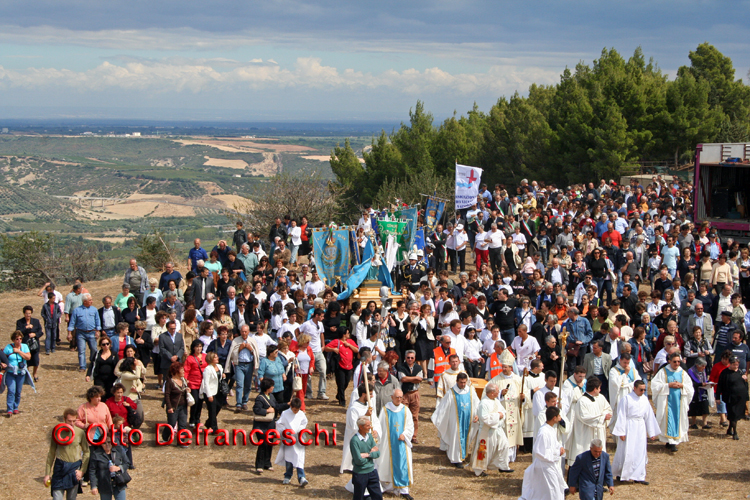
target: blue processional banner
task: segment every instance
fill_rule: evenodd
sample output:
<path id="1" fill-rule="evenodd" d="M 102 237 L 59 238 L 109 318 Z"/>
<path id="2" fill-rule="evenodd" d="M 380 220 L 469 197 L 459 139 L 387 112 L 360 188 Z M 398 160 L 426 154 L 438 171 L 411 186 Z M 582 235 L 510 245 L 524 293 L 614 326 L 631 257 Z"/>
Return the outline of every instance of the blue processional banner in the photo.
<path id="1" fill-rule="evenodd" d="M 415 233 L 414 242 L 414 246 L 416 246 L 418 250 L 420 250 L 424 251 L 425 245 L 424 230 L 423 228 L 419 228 Z"/>
<path id="2" fill-rule="evenodd" d="M 317 269 L 320 276 L 330 286 L 334 286 L 336 277 L 340 277 L 343 281 L 349 275 L 350 251 L 350 237 L 349 230 L 345 229 L 328 229 L 313 232 L 313 245 Z"/>
<path id="3" fill-rule="evenodd" d="M 431 197 L 428 199 L 425 211 L 425 222 L 424 226 L 428 235 L 434 232 L 436 227 L 442 216 L 445 206 L 445 202 L 436 199 Z"/>
<path id="4" fill-rule="evenodd" d="M 361 263 L 353 267 L 345 283 L 346 289 L 338 295 L 337 300 L 346 300 L 354 291 L 367 277 L 372 265 L 372 261 L 371 260 L 374 254 L 374 250 L 370 239 L 368 238 L 362 253 L 362 259 Z"/>

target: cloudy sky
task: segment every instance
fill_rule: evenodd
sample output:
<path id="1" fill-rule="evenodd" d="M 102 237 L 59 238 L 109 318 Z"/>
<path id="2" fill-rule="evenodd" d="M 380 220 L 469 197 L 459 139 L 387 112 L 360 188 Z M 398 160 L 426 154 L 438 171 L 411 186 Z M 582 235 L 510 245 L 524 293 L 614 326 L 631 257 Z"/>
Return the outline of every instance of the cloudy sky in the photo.
<path id="1" fill-rule="evenodd" d="M 339 1 L 286 0 L 244 1 L 111 0 L 107 2 L 88 0 L 0 0 L 0 117 L 83 117 L 226 120 L 402 120 L 418 98 L 439 118 L 467 111 L 475 101 L 485 111 L 501 96 L 525 92 L 531 83 L 554 84 L 565 67 L 594 60 L 604 47 L 614 47 L 627 58 L 639 44 L 669 74 L 688 62 L 688 52 L 706 40 L 734 60 L 737 78 L 746 78 L 750 60 L 750 43 L 745 35 L 750 19 L 750 2 L 695 0 L 563 1 L 379 0 Z"/>

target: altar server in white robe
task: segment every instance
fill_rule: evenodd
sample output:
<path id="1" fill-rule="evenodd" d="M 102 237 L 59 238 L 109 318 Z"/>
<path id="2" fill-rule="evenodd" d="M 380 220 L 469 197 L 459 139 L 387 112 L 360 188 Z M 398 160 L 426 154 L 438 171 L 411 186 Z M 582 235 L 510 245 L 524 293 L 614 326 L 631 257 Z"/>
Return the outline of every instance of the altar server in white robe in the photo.
<path id="1" fill-rule="evenodd" d="M 303 487 L 308 484 L 304 471 L 305 455 L 305 448 L 295 437 L 295 443 L 291 446 L 284 445 L 285 441 L 290 443 L 290 440 L 285 438 L 284 431 L 289 430 L 293 436 L 299 436 L 300 431 L 306 428 L 308 421 L 306 415 L 301 409 L 301 399 L 294 397 L 290 403 L 290 408 L 282 412 L 280 417 L 276 424 L 276 429 L 281 437 L 279 449 L 275 464 L 286 466 L 286 472 L 284 477 L 283 484 L 290 484 L 293 472 L 296 468 L 299 484 Z"/>
<path id="2" fill-rule="evenodd" d="M 538 415 L 545 410 L 547 406 L 545 403 L 545 395 L 550 392 L 555 393 L 559 398 L 560 393 L 560 389 L 557 385 L 557 374 L 553 371 L 550 370 L 545 373 L 545 383 L 534 395 L 532 403 L 532 409 L 533 419 L 535 423 L 535 429 L 534 436 L 536 436 L 539 427 L 536 424 Z M 561 398 L 559 408 L 561 409 L 563 416 L 567 416 L 568 406 L 564 398 Z M 541 423 L 545 423 L 544 419 Z"/>
<path id="3" fill-rule="evenodd" d="M 371 401 L 368 407 L 367 396 L 364 384 L 360 384 L 357 390 L 359 398 L 353 402 L 347 411 L 344 443 L 348 443 L 351 439 L 359 430 L 357 423 L 358 419 L 363 416 L 370 417 L 372 422 L 372 433 L 375 440 L 379 439 L 380 422 L 375 411 L 375 400 L 374 385 L 369 385 Z M 351 471 L 353 467 L 350 446 L 344 446 L 340 473 L 347 471 Z M 351 478 L 344 488 L 351 493 L 355 492 Z M 377 468 L 377 461 L 374 466 Z"/>
<path id="4" fill-rule="evenodd" d="M 573 423 L 573 434 L 567 456 L 568 464 L 572 465 L 578 455 L 588 450 L 593 439 L 600 439 L 606 447 L 607 423 L 612 417 L 612 410 L 606 398 L 600 394 L 601 386 L 601 380 L 595 376 L 590 376 L 586 382 L 586 393 L 578 400 L 576 412 L 576 419 Z"/>
<path id="5" fill-rule="evenodd" d="M 377 467 L 383 491 L 390 491 L 410 500 L 409 488 L 413 482 L 412 455 L 412 439 L 414 432 L 413 420 L 409 408 L 402 404 L 403 392 L 399 389 L 395 389 L 390 402 L 383 406 L 379 416 L 382 438 L 379 444 L 380 456 L 377 460 Z"/>
<path id="6" fill-rule="evenodd" d="M 558 432 L 555 427 L 561 419 L 560 411 L 556 406 L 551 406 L 538 416 L 546 418 L 546 422 L 534 439 L 532 464 L 524 471 L 524 476 L 521 496 L 518 500 L 564 500 L 565 496 L 566 483 L 560 466 L 565 450 L 559 438 Z"/>
<path id="7" fill-rule="evenodd" d="M 370 405 L 373 409 L 377 409 L 376 399 L 377 401 L 377 396 L 373 390 L 374 387 L 375 377 L 373 373 L 368 373 L 368 386 L 370 387 L 371 391 Z M 358 386 L 357 388 L 353 389 L 350 395 L 349 409 L 359 398 Z M 363 381 L 360 385 L 364 385 Z M 358 432 L 355 428 L 355 433 Z M 374 415 L 377 417 L 377 414 Z"/>
<path id="8" fill-rule="evenodd" d="M 566 457 L 570 457 L 570 449 L 571 443 L 574 438 L 575 430 L 573 424 L 576 420 L 577 403 L 586 391 L 586 369 L 582 366 L 578 366 L 574 369 L 574 373 L 562 384 L 563 401 L 569 406 L 566 415 L 566 419 L 571 425 L 564 445 L 566 449 Z"/>
<path id="9" fill-rule="evenodd" d="M 617 407 L 619 401 L 632 392 L 635 381 L 640 380 L 640 376 L 631 363 L 631 355 L 628 353 L 621 353 L 617 360 L 617 363 L 610 370 L 608 382 L 609 388 L 609 400 L 612 410 L 613 416 L 609 423 L 609 429 L 614 428 L 618 416 Z"/>
<path id="10" fill-rule="evenodd" d="M 503 406 L 505 415 L 504 422 L 504 428 L 509 448 L 508 454 L 510 463 L 515 461 L 517 446 L 523 446 L 523 436 L 521 424 L 522 417 L 521 412 L 527 407 L 531 407 L 531 398 L 526 398 L 522 390 L 522 378 L 513 373 L 511 365 L 503 364 L 502 372 L 491 380 L 500 390 L 499 398 Z M 487 390 L 486 387 L 482 398 L 483 400 Z"/>
<path id="11" fill-rule="evenodd" d="M 556 407 L 560 409 L 559 399 L 555 393 L 550 391 L 545 394 L 544 398 L 545 402 L 545 406 L 544 410 L 540 411 L 535 420 L 536 436 L 541 428 L 547 423 L 546 413 L 546 409 L 550 407 Z M 565 418 L 563 410 L 561 410 L 560 415 L 561 419 L 554 426 L 558 432 L 558 438 L 561 443 L 565 443 L 570 430 L 572 426 L 569 421 Z M 563 460 L 563 469 L 565 464 Z"/>
<path id="12" fill-rule="evenodd" d="M 632 481 L 643 484 L 649 484 L 646 480 L 646 466 L 648 462 L 647 451 L 647 439 L 657 439 L 661 431 L 650 403 L 646 395 L 646 385 L 641 379 L 634 383 L 634 388 L 632 392 L 621 399 L 618 404 L 618 414 L 617 422 L 612 430 L 612 434 L 617 437 L 617 447 L 612 466 L 614 477 L 620 477 L 621 481 Z"/>
<path id="13" fill-rule="evenodd" d="M 530 369 L 524 381 L 525 385 L 524 392 L 527 399 L 532 402 L 532 405 L 524 408 L 524 414 L 522 430 L 524 439 L 532 439 L 535 435 L 534 429 L 535 425 L 535 418 L 538 413 L 533 413 L 533 403 L 535 394 L 545 385 L 545 375 L 543 371 L 544 366 L 540 359 L 535 359 L 530 362 Z M 531 445 L 528 441 L 527 445 Z"/>
<path id="14" fill-rule="evenodd" d="M 471 468 L 477 476 L 487 476 L 486 469 L 496 468 L 503 472 L 514 472 L 509 469 L 508 462 L 509 445 L 504 430 L 505 410 L 499 398 L 500 392 L 498 386 L 491 381 L 485 388 L 483 397 L 480 403 L 478 414 L 479 420 L 479 428 L 471 458 Z"/>
<path id="15" fill-rule="evenodd" d="M 659 440 L 666 443 L 666 447 L 671 451 L 676 451 L 679 443 L 688 441 L 688 429 L 689 425 L 687 411 L 694 394 L 694 388 L 689 374 L 680 367 L 681 359 L 679 353 L 673 353 L 668 356 L 668 364 L 658 371 L 651 383 L 652 396 L 656 410 L 656 416 L 661 432 Z"/>
<path id="16" fill-rule="evenodd" d="M 438 406 L 431 419 L 440 434 L 446 438 L 445 449 L 441 440 L 441 451 L 447 451 L 447 455 L 452 464 L 458 468 L 465 468 L 463 463 L 470 451 L 471 435 L 471 430 L 477 428 L 474 424 L 479 422 L 477 414 L 480 403 L 475 391 L 468 383 L 468 376 L 465 372 L 457 375 L 457 384 L 439 401 Z"/>

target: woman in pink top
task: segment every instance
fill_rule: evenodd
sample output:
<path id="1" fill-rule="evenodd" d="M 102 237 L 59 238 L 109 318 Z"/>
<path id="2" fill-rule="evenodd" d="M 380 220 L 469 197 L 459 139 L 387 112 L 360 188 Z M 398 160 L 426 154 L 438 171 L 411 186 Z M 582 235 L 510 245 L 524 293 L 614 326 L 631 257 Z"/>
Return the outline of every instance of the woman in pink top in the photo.
<path id="1" fill-rule="evenodd" d="M 110 411 L 106 404 L 101 401 L 104 394 L 104 389 L 99 386 L 93 386 L 88 389 L 86 394 L 87 402 L 78 407 L 75 425 L 81 429 L 88 430 L 91 425 L 100 424 L 105 427 L 108 434 L 111 431 L 112 419 Z M 97 441 L 101 438 L 101 430 L 92 431 L 91 439 Z"/>

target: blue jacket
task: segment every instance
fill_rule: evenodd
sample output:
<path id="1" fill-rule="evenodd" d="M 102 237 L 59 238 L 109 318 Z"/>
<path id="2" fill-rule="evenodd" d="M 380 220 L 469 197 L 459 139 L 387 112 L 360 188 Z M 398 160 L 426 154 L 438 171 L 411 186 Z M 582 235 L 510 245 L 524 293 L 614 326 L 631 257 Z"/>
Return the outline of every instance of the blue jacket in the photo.
<path id="1" fill-rule="evenodd" d="M 564 322 L 563 326 L 570 334 L 568 341 L 569 343 L 577 341 L 582 341 L 583 345 L 588 345 L 593 340 L 594 334 L 590 322 L 582 316 L 579 316 L 574 322 L 569 319 Z"/>
<path id="2" fill-rule="evenodd" d="M 110 338 L 111 345 L 111 349 L 116 355 L 119 351 L 119 337 L 116 333 Z M 130 335 L 126 335 L 125 340 L 126 345 L 135 345 L 134 339 Z"/>
<path id="3" fill-rule="evenodd" d="M 593 459 L 590 449 L 578 455 L 574 463 L 569 469 L 568 486 L 577 488 L 579 491 L 579 496 L 580 500 L 602 500 L 604 491 L 605 483 L 607 487 L 613 486 L 613 478 L 609 455 L 603 451 L 601 455 L 601 465 L 598 480 L 594 477 L 592 465 Z"/>
<path id="4" fill-rule="evenodd" d="M 517 328 L 521 323 L 524 318 L 524 313 L 522 307 L 515 308 L 515 324 Z M 526 314 L 527 319 L 530 319 L 530 324 L 533 325 L 536 321 L 536 317 L 531 308 L 530 307 Z"/>

